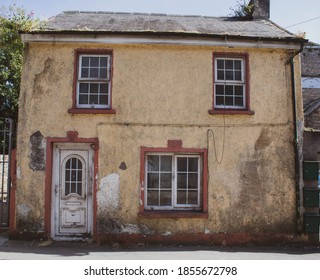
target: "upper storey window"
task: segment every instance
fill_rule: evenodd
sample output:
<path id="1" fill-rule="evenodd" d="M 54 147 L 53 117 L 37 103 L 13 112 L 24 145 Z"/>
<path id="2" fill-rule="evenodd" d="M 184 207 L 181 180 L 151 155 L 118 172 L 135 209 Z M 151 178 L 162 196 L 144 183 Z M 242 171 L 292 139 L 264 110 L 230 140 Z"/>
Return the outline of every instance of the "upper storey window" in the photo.
<path id="1" fill-rule="evenodd" d="M 73 108 L 68 111 L 71 113 L 115 113 L 111 106 L 112 60 L 112 54 L 110 51 L 88 50 L 81 50 L 76 53 L 74 92 Z"/>
<path id="2" fill-rule="evenodd" d="M 209 113 L 216 114 L 223 113 L 238 114 L 254 114 L 250 110 L 249 87 L 249 73 L 248 56 L 247 54 L 225 53 L 213 53 L 213 74 L 214 78 L 213 97 L 213 108 Z"/>

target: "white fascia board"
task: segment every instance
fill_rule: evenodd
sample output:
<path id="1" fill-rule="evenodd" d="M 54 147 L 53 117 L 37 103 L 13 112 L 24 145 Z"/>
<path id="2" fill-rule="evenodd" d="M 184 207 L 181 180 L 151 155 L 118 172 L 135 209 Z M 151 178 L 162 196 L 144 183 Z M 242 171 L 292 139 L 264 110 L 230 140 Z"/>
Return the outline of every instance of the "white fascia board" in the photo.
<path id="1" fill-rule="evenodd" d="M 255 48 L 284 49 L 299 50 L 301 45 L 297 42 L 270 40 L 265 41 L 254 39 L 233 39 L 226 37 L 217 38 L 191 37 L 170 37 L 148 36 L 135 36 L 91 34 L 22 34 L 21 36 L 24 43 L 33 42 L 72 43 L 84 43 L 107 44 L 134 44 L 157 45 L 173 45 L 196 46 L 217 46 L 226 47 Z"/>

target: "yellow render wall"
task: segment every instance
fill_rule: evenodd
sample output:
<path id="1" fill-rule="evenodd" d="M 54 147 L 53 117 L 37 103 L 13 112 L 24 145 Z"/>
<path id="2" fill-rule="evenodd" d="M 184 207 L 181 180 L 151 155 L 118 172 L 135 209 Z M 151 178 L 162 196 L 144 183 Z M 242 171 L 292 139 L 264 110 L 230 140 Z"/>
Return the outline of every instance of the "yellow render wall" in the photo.
<path id="1" fill-rule="evenodd" d="M 118 232 L 120 227 L 124 232 L 146 233 L 187 232 L 293 232 L 295 225 L 295 205 L 294 160 L 290 69 L 287 63 L 288 54 L 281 50 L 156 46 L 49 44 L 32 43 L 27 46 L 21 90 L 19 123 L 18 158 L 17 226 L 39 231 L 43 230 L 44 212 L 44 190 L 45 164 L 45 145 L 47 137 L 65 137 L 67 131 L 79 131 L 79 137 L 89 138 L 98 137 L 100 143 L 97 199 L 98 203 L 97 226 L 103 232 Z M 209 148 L 208 219 L 163 219 L 137 218 L 140 201 L 140 147 L 167 147 L 167 140 L 181 139 L 185 148 Z M 79 48 L 108 49 L 113 50 L 112 104 L 117 113 L 113 115 L 69 115 L 68 110 L 72 105 L 74 65 L 74 51 Z M 212 53 L 216 52 L 245 52 L 249 54 L 250 79 L 250 105 L 255 115 L 209 115 L 208 111 L 212 106 L 213 75 L 212 70 Z M 44 153 L 39 159 L 30 159 L 33 147 L 31 136 L 37 136 Z M 104 195 L 108 195 L 109 182 L 115 182 L 115 204 L 104 205 Z M 215 137 L 215 149 L 212 135 L 208 136 L 208 130 L 213 130 Z M 300 98 L 297 111 L 301 115 Z M 216 157 L 223 160 L 221 164 L 217 164 Z M 124 161 L 126 168 L 118 168 Z M 299 87 L 297 93 L 299 99 L 301 93 Z"/>

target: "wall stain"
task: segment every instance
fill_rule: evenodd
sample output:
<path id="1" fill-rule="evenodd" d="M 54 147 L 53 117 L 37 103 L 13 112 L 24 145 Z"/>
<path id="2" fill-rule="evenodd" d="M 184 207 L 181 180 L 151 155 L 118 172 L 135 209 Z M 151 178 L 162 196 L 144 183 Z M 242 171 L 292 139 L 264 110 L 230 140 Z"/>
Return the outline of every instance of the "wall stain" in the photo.
<path id="1" fill-rule="evenodd" d="M 254 147 L 256 151 L 262 150 L 269 146 L 271 142 L 271 139 L 269 131 L 267 128 L 263 128 L 261 131 L 260 135 L 256 142 Z"/>
<path id="2" fill-rule="evenodd" d="M 37 131 L 30 136 L 29 145 L 30 149 L 29 158 L 29 168 L 34 171 L 45 171 L 46 165 L 45 159 L 45 155 L 44 138 L 40 131 Z"/>
<path id="3" fill-rule="evenodd" d="M 239 188 L 239 193 L 237 197 L 232 197 L 230 207 L 224 211 L 219 212 L 220 219 L 226 232 L 245 232 L 249 233 L 268 232 L 289 232 L 294 230 L 294 220 L 290 220 L 287 214 L 292 212 L 291 205 L 286 205 L 282 202 L 286 200 L 287 193 L 281 189 L 279 170 L 284 170 L 284 177 L 288 171 L 288 167 L 282 169 L 282 164 L 289 164 L 280 161 L 276 142 L 281 140 L 271 138 L 272 133 L 266 128 L 262 128 L 260 134 L 255 143 L 254 148 L 255 149 L 244 151 L 239 159 L 239 183 L 237 187 Z M 274 166 L 274 162 L 280 163 Z"/>
<path id="4" fill-rule="evenodd" d="M 43 89 L 46 88 L 48 85 L 48 81 L 51 81 L 55 79 L 52 75 L 54 75 L 53 66 L 52 68 L 53 63 L 53 59 L 49 58 L 47 58 L 44 64 L 44 67 L 41 73 L 36 74 L 34 79 L 33 94 L 32 98 L 41 98 L 44 94 L 45 90 Z"/>

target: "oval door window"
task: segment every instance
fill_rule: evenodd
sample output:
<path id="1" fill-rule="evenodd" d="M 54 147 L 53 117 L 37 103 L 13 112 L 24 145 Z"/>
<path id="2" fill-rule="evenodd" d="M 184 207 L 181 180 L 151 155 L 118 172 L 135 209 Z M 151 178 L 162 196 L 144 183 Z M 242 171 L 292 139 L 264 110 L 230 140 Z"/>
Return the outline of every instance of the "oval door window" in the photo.
<path id="1" fill-rule="evenodd" d="M 66 196 L 74 194 L 81 196 L 83 196 L 84 177 L 85 175 L 84 165 L 82 161 L 77 157 L 72 156 L 65 162 L 64 181 L 64 196 Z"/>

